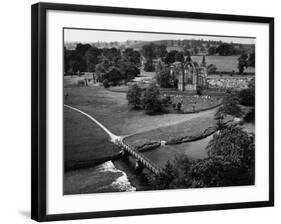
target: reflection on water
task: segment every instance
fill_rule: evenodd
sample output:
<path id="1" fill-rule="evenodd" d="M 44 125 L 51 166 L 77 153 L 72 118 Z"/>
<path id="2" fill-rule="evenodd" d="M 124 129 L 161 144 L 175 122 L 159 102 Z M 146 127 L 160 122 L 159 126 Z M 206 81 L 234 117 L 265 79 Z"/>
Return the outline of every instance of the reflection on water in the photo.
<path id="1" fill-rule="evenodd" d="M 179 144 L 162 146 L 154 150 L 145 152 L 143 154 L 149 158 L 151 160 L 160 166 L 164 167 L 166 163 L 169 159 L 171 161 L 177 156 L 185 155 L 191 158 L 200 159 L 206 158 L 207 156 L 207 152 L 205 149 L 209 142 L 212 138 L 212 135 L 197 141 Z"/>

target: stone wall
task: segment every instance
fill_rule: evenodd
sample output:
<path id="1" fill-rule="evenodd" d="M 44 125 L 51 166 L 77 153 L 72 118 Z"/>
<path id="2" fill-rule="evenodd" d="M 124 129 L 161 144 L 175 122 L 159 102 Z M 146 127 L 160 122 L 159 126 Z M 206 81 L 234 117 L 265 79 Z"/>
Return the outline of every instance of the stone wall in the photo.
<path id="1" fill-rule="evenodd" d="M 210 78 L 210 77 L 206 79 L 207 85 L 207 87 L 211 89 L 227 89 L 232 88 L 239 89 L 243 89 L 248 87 L 248 84 L 253 77 L 215 77 Z"/>

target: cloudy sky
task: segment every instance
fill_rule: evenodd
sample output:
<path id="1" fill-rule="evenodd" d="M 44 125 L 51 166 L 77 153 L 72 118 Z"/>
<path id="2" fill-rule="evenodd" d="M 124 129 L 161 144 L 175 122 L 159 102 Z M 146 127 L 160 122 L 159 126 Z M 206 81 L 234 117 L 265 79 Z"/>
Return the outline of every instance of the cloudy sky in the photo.
<path id="1" fill-rule="evenodd" d="M 129 40 L 155 41 L 156 40 L 174 40 L 193 39 L 216 40 L 220 40 L 224 42 L 230 43 L 231 42 L 235 43 L 250 44 L 255 44 L 255 38 L 244 38 L 215 36 L 211 36 L 189 35 L 167 34 L 144 33 L 128 32 L 113 31 L 91 30 L 68 29 L 64 29 L 64 38 L 65 42 L 73 42 L 88 43 L 101 41 L 105 42 L 109 42 L 113 41 L 122 42 Z"/>

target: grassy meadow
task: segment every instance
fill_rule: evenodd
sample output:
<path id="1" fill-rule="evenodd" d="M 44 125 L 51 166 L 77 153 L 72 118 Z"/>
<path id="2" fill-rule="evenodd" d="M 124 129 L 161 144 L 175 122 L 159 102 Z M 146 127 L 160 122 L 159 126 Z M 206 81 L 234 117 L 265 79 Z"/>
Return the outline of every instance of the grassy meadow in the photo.
<path id="1" fill-rule="evenodd" d="M 206 61 L 207 65 L 214 64 L 216 65 L 218 71 L 221 72 L 232 72 L 233 70 L 236 72 L 238 72 L 238 68 L 237 67 L 238 63 L 238 59 L 240 55 L 235 55 L 233 56 L 206 56 Z M 191 56 L 192 60 L 197 62 L 200 64 L 202 60 L 202 56 Z M 254 73 L 255 71 L 255 67 L 247 67 L 249 68 L 245 69 L 245 72 Z"/>
<path id="2" fill-rule="evenodd" d="M 127 102 L 125 93 L 122 93 L 109 91 L 99 86 L 95 86 L 93 87 L 69 87 L 64 89 L 64 94 L 68 96 L 65 99 L 65 104 L 76 107 L 89 114 L 99 121 L 113 133 L 117 135 L 121 135 L 125 136 L 147 131 L 166 126 L 173 125 L 189 120 L 196 115 L 190 114 L 167 114 L 150 116 L 139 110 L 131 110 Z"/>
<path id="3" fill-rule="evenodd" d="M 64 155 L 65 169 L 68 170 L 76 168 L 82 168 L 99 164 L 107 160 L 118 153 L 120 149 L 109 141 L 108 136 L 102 129 L 82 114 L 71 109 L 64 107 Z"/>

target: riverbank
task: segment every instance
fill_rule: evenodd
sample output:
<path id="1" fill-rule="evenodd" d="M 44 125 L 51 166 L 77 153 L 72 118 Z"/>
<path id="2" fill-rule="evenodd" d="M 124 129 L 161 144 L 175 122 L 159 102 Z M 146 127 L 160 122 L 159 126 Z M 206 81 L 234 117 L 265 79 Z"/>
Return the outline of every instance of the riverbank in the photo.
<path id="1" fill-rule="evenodd" d="M 147 178 L 147 174 L 144 170 L 144 172 L 137 172 L 134 167 L 131 161 L 127 158 L 124 158 L 124 157 L 117 160 L 114 160 L 113 163 L 116 168 L 117 169 L 125 173 L 126 173 L 128 180 L 130 183 L 132 187 L 133 187 L 138 191 L 150 190 L 150 188 L 149 183 Z"/>
<path id="2" fill-rule="evenodd" d="M 108 161 L 92 168 L 74 170 L 64 173 L 64 194 L 68 195 L 71 194 L 99 193 L 114 192 L 125 192 L 136 191 L 136 188 L 133 186 L 131 184 L 126 173 L 121 170 L 116 168 L 112 161 Z"/>

